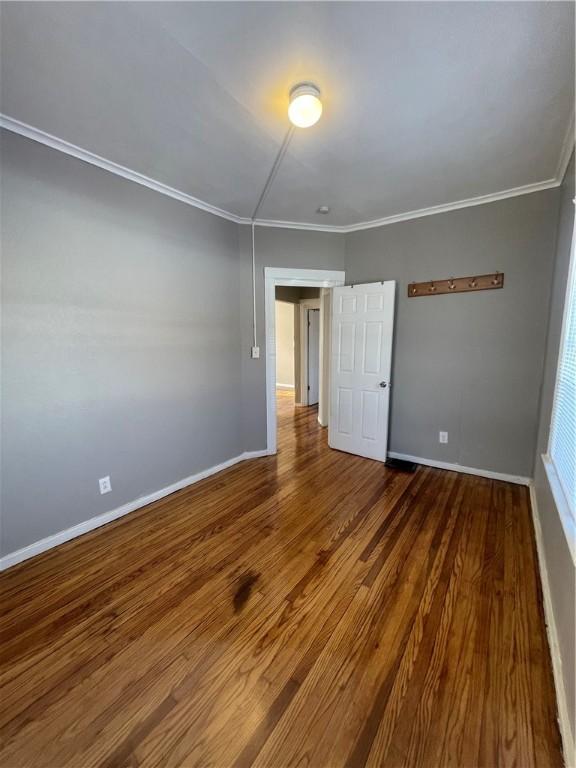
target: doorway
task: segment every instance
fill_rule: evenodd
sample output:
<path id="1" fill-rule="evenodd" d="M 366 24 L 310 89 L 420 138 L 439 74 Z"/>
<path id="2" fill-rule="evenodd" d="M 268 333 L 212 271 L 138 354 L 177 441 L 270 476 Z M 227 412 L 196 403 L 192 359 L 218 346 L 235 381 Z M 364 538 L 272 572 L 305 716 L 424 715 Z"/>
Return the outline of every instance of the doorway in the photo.
<path id="1" fill-rule="evenodd" d="M 295 286 L 275 286 L 275 317 L 276 381 L 277 399 L 281 393 L 284 406 L 290 397 L 294 406 L 317 406 L 320 398 L 320 354 L 323 342 L 320 335 L 320 311 L 321 301 L 319 288 Z"/>
<path id="2" fill-rule="evenodd" d="M 287 390 L 294 395 L 296 375 L 297 374 L 295 362 L 297 347 L 295 312 L 296 305 L 281 294 L 277 288 L 275 306 L 276 334 L 276 390 Z"/>
<path id="3" fill-rule="evenodd" d="M 312 288 L 321 289 L 344 285 L 345 273 L 341 271 L 277 268 L 265 268 L 265 312 L 266 334 L 266 398 L 267 420 L 267 452 L 274 455 L 277 451 L 277 394 L 276 390 L 277 378 L 276 318 L 276 290 L 278 286 L 293 288 Z M 302 394 L 302 367 L 308 368 L 308 333 L 301 335 L 306 342 L 300 344 L 300 355 L 295 359 L 294 398 L 300 396 L 300 402 L 308 404 L 308 382 L 306 377 L 306 391 Z M 330 329 L 325 320 L 326 304 L 325 298 L 298 300 L 299 318 L 304 310 L 317 309 L 317 315 L 320 340 Z M 322 343 L 319 341 L 318 360 L 318 403 L 320 411 L 326 399 L 323 394 L 326 388 L 326 376 L 322 374 L 326 365 L 327 355 L 322 355 Z M 295 374 L 300 365 L 300 376 Z M 306 306 L 310 302 L 315 302 L 314 306 Z M 284 395 L 288 390 L 280 390 Z"/>

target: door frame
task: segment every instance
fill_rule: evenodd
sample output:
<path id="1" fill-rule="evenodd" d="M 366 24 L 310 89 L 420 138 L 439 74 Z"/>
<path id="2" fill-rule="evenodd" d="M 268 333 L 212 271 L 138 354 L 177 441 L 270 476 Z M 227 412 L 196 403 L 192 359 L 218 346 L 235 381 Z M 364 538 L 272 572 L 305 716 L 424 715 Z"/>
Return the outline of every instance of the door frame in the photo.
<path id="1" fill-rule="evenodd" d="M 341 270 L 329 270 L 264 267 L 265 293 L 266 393 L 267 449 L 268 455 L 277 454 L 276 384 L 275 380 L 276 370 L 275 311 L 275 289 L 277 285 L 288 286 L 327 288 L 345 285 L 345 272 Z"/>
<path id="2" fill-rule="evenodd" d="M 304 406 L 308 406 L 308 310 L 320 310 L 320 298 L 316 299 L 305 299 L 301 301 L 299 305 L 300 341 L 299 349 L 300 361 L 300 405 Z M 322 341 L 320 338 L 320 345 Z"/>

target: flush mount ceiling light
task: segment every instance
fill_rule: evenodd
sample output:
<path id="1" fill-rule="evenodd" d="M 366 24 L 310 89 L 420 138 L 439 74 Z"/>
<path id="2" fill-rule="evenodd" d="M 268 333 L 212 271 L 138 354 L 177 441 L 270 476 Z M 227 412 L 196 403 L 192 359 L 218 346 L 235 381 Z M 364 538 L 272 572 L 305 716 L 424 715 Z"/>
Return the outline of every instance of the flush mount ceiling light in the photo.
<path id="1" fill-rule="evenodd" d="M 307 82 L 298 84 L 291 89 L 290 94 L 290 103 L 288 111 L 289 118 L 293 125 L 302 128 L 310 127 L 319 121 L 322 111 L 322 105 L 319 88 L 311 83 Z"/>

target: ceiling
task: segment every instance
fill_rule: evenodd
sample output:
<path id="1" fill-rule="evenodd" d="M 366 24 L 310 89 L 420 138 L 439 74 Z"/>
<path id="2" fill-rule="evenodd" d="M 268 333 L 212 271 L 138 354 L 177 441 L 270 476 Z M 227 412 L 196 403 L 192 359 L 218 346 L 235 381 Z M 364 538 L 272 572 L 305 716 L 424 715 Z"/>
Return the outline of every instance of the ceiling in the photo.
<path id="1" fill-rule="evenodd" d="M 288 126 L 286 114 L 289 87 L 303 79 L 315 81 L 323 91 L 324 115 L 315 127 L 297 131 L 259 216 L 264 219 L 344 227 L 556 179 L 574 104 L 574 4 L 561 2 L 206 2 L 82 3 L 23 2 L 2 4 L 2 113 L 240 217 L 250 217 Z M 315 213 L 320 204 L 331 206 L 328 216 Z"/>

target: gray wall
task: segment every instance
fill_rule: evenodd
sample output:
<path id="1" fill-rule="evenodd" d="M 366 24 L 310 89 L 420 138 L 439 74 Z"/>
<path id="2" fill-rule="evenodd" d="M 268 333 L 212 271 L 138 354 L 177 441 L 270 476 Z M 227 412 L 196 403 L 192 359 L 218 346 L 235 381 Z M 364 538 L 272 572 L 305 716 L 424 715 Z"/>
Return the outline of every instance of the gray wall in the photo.
<path id="1" fill-rule="evenodd" d="M 36 143 L 2 131 L 3 382 L 1 554 L 9 553 L 252 449 L 266 448 L 265 360 L 251 361 L 251 273 L 249 229 L 202 212 Z M 344 268 L 344 238 L 329 234 L 273 229 L 257 229 L 257 284 L 259 343 L 264 354 L 263 266 Z M 112 493 L 99 495 L 98 478 L 111 475 Z"/>
<path id="2" fill-rule="evenodd" d="M 2 233 L 3 277 L 3 460 L 2 553 L 10 552 L 237 455 L 243 451 L 240 420 L 241 392 L 238 226 L 15 135 L 5 132 L 2 137 L 3 182 Z M 113 492 L 100 496 L 98 478 L 110 474 Z"/>
<path id="3" fill-rule="evenodd" d="M 262 450 L 266 448 L 265 338 L 264 313 L 264 267 L 283 267 L 344 270 L 345 238 L 339 234 L 263 227 L 256 229 L 256 281 L 258 342 L 261 354 L 259 360 L 250 360 L 250 349 L 252 345 L 251 262 L 251 249 L 250 226 L 240 226 L 240 246 L 242 265 L 241 295 L 242 329 L 243 435 L 245 450 Z"/>
<path id="4" fill-rule="evenodd" d="M 250 229 L 214 217 L 13 134 L 3 133 L 4 376 L 2 552 L 7 553 L 247 451 L 266 447 L 264 304 L 264 266 L 346 269 L 348 281 L 399 280 L 391 422 L 391 450 L 521 475 L 532 475 L 539 398 L 559 191 L 555 190 L 344 236 L 330 233 L 262 228 L 256 229 L 258 342 L 262 352 L 261 360 L 251 361 L 251 272 Z M 507 272 L 504 291 L 407 300 L 405 294 L 408 281 L 495 270 Z M 113 493 L 100 497 L 96 480 L 110 473 Z M 449 430 L 449 445 L 437 444 L 438 429 Z"/>
<path id="5" fill-rule="evenodd" d="M 420 457 L 521 476 L 532 476 L 541 377 L 543 363 L 559 193 L 556 189 L 354 233 L 346 237 L 346 281 L 355 282 L 395 279 L 398 283 L 392 386 L 390 450 Z M 407 287 L 410 282 L 487 273 L 496 270 L 505 272 L 505 289 L 472 293 L 407 299 Z M 450 440 L 445 446 L 438 443 L 438 431 L 448 430 Z"/>
<path id="6" fill-rule="evenodd" d="M 537 446 L 535 460 L 535 488 L 555 621 L 561 651 L 564 682 L 571 724 L 576 723 L 576 689 L 575 646 L 576 624 L 575 610 L 576 600 L 576 569 L 570 553 L 560 518 L 548 482 L 541 455 L 547 451 L 565 297 L 568 275 L 574 216 L 574 200 L 575 190 L 573 157 L 562 186 L 562 193 L 553 284 L 550 311 Z"/>

